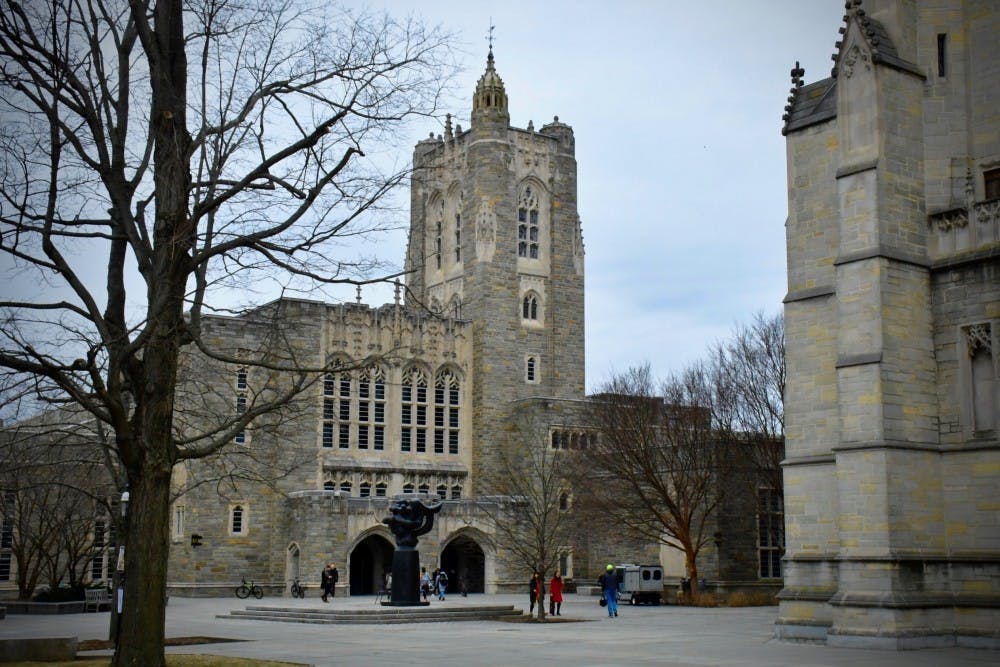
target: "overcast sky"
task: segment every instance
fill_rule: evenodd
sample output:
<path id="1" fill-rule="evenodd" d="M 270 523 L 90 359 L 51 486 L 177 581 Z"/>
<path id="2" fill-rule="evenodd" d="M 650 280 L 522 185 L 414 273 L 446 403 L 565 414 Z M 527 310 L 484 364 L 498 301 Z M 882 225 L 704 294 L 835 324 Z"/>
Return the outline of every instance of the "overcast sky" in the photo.
<path id="1" fill-rule="evenodd" d="M 647 361 L 660 378 L 705 355 L 708 344 L 727 338 L 736 323 L 748 323 L 756 312 L 778 313 L 785 290 L 784 224 L 787 206 L 784 142 L 781 117 L 791 83 L 789 70 L 800 60 L 809 82 L 828 76 L 843 11 L 843 0 L 584 0 L 486 1 L 442 2 L 438 0 L 349 0 L 347 5 L 404 18 L 411 15 L 456 33 L 464 70 L 439 120 L 413 123 L 413 135 L 397 159 L 408 162 L 415 142 L 443 129 L 445 111 L 468 129 L 472 92 L 485 67 L 489 26 L 493 23 L 496 67 L 506 86 L 512 125 L 540 127 L 557 116 L 575 129 L 579 203 L 586 253 L 586 369 L 588 390 L 596 389 L 610 374 Z M 5 254 L 0 262 L 5 292 L 40 291 L 37 275 L 17 272 Z M 378 243 L 377 254 L 402 266 L 405 249 L 404 232 Z M 392 300 L 392 288 L 365 290 L 363 301 L 375 306 Z M 278 296 L 261 289 L 241 296 L 257 306 Z M 145 291 L 136 283 L 129 295 L 140 307 Z M 102 268 L 98 261 L 92 267 L 99 282 Z M 400 211 L 400 227 L 409 216 Z"/>
<path id="2" fill-rule="evenodd" d="M 610 374 L 648 361 L 659 377 L 703 356 L 709 343 L 727 337 L 736 323 L 749 323 L 755 312 L 778 313 L 786 290 L 784 228 L 787 209 L 785 150 L 781 117 L 791 84 L 789 70 L 800 61 L 810 82 L 828 76 L 843 11 L 843 0 L 659 0 L 572 1 L 552 0 L 448 3 L 423 0 L 386 0 L 366 4 L 401 17 L 411 14 L 460 33 L 466 70 L 459 81 L 452 114 L 467 129 L 474 86 L 485 67 L 488 26 L 493 22 L 495 64 L 508 93 L 512 126 L 543 125 L 556 115 L 575 130 L 580 212 L 586 251 L 586 354 L 588 390 L 596 388 Z M 439 125 L 415 133 L 414 141 L 443 130 Z"/>

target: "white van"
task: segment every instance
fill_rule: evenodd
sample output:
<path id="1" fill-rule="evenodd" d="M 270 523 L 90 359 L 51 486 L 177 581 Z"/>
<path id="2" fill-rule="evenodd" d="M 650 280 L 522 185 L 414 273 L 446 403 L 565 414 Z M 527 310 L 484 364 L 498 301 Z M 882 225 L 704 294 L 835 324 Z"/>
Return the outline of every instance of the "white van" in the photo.
<path id="1" fill-rule="evenodd" d="M 664 583 L 663 568 L 659 565 L 647 565 L 621 564 L 616 567 L 619 580 L 619 600 L 628 600 L 631 605 L 646 603 L 657 605 L 661 604 Z"/>

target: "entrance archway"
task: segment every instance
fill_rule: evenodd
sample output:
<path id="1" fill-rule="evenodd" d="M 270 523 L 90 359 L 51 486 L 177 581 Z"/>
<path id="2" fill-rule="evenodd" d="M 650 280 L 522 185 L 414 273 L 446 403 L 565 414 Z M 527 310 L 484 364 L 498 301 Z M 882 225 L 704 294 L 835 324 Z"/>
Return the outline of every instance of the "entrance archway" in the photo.
<path id="1" fill-rule="evenodd" d="M 357 544 L 351 552 L 349 569 L 350 573 L 350 595 L 373 595 L 383 588 L 385 573 L 391 571 L 394 546 L 384 537 L 380 535 L 370 535 Z"/>
<path id="2" fill-rule="evenodd" d="M 292 543 L 287 547 L 286 560 L 286 577 L 289 582 L 300 578 L 300 549 L 297 543 Z"/>
<path id="3" fill-rule="evenodd" d="M 447 544 L 440 557 L 441 566 L 449 575 L 449 590 L 460 593 L 463 582 L 468 593 L 485 593 L 485 555 L 483 550 L 475 540 L 466 535 L 460 535 Z"/>

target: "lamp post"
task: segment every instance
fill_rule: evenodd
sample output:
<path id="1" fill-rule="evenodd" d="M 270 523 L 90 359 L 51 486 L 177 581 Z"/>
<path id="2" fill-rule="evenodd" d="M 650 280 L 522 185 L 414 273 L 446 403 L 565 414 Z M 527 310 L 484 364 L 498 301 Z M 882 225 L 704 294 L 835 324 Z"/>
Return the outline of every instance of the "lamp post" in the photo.
<path id="1" fill-rule="evenodd" d="M 120 508 L 121 518 L 115 566 L 112 578 L 113 597 L 109 633 L 109 640 L 113 640 L 117 650 L 120 633 L 125 580 L 125 539 L 127 532 L 127 510 L 130 494 L 126 489 L 122 494 L 120 500 Z"/>

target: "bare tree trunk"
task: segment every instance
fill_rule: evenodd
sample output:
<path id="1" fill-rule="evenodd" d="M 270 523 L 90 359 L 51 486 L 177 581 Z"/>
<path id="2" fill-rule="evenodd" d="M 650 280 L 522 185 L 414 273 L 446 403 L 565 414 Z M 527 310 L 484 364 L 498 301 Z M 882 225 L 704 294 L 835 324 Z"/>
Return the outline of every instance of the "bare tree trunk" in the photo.
<path id="1" fill-rule="evenodd" d="M 163 648 L 165 640 L 165 605 L 167 562 L 169 534 L 168 530 L 170 477 L 169 469 L 156 471 L 151 466 L 135 477 L 136 485 L 130 489 L 130 501 L 127 514 L 127 534 L 131 539 L 126 540 L 125 591 L 118 649 L 112 662 L 112 666 L 163 667 L 165 663 Z"/>

